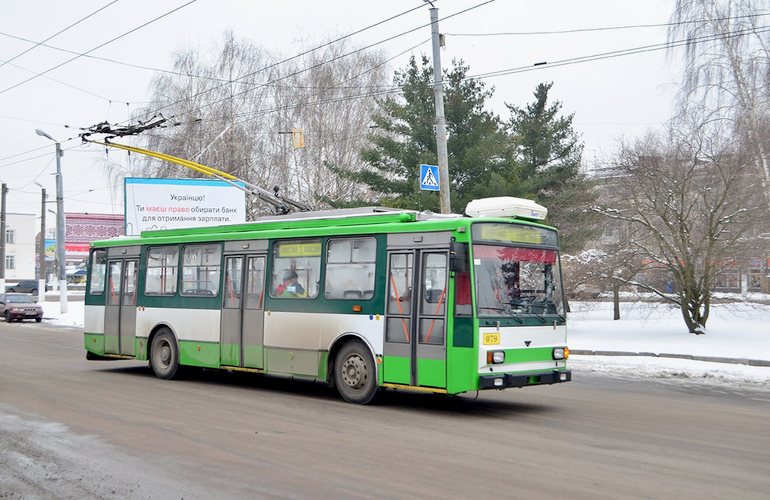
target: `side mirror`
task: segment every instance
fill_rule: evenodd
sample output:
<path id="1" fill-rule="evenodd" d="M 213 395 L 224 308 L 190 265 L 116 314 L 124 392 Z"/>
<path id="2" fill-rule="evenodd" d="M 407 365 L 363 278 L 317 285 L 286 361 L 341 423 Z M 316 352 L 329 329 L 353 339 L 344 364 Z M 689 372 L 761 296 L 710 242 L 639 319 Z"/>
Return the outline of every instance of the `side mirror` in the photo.
<path id="1" fill-rule="evenodd" d="M 451 272 L 464 273 L 469 271 L 469 265 L 468 244 L 456 242 L 452 241 L 450 245 L 449 267 Z"/>

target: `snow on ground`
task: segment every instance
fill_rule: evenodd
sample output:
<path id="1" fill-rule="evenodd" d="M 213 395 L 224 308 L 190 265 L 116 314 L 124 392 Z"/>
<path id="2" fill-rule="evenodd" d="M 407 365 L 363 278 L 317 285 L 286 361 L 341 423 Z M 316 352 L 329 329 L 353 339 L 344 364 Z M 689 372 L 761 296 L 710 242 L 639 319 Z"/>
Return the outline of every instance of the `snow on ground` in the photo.
<path id="1" fill-rule="evenodd" d="M 749 359 L 770 360 L 770 305 L 745 302 L 713 305 L 706 335 L 694 335 L 688 333 L 678 309 L 670 304 L 641 302 L 621 302 L 621 320 L 612 321 L 612 302 L 573 302 L 568 317 L 568 345 L 573 350 L 646 352 Z M 685 381 L 719 385 L 749 386 L 770 392 L 770 367 L 754 366 L 643 356 L 600 356 L 572 355 L 570 359 L 570 367 L 577 372 L 605 374 L 627 378 L 643 378 L 673 381 Z M 83 328 L 84 303 L 80 301 L 68 301 L 68 313 L 60 315 L 58 302 L 44 302 L 44 320 L 47 324 Z"/>
<path id="2" fill-rule="evenodd" d="M 572 311 L 568 316 L 568 345 L 574 350 L 642 352 L 766 360 L 770 360 L 770 305 L 752 303 L 713 304 L 708 324 L 706 335 L 694 335 L 688 333 L 678 308 L 670 304 L 639 302 L 621 303 L 621 320 L 613 321 L 612 302 L 576 302 L 570 304 Z M 570 366 L 577 372 L 592 372 L 627 378 L 648 378 L 671 381 L 679 380 L 707 384 L 749 387 L 770 392 L 770 367 L 752 366 L 644 356 L 601 356 L 575 355 L 570 357 Z"/>
<path id="3" fill-rule="evenodd" d="M 44 322 L 50 325 L 73 327 L 83 328 L 84 323 L 84 301 L 82 300 L 68 300 L 67 305 L 67 313 L 63 314 L 60 311 L 60 306 L 59 302 L 51 302 L 47 301 L 42 303 L 44 311 Z"/>
<path id="4" fill-rule="evenodd" d="M 634 302 L 621 304 L 621 320 L 613 321 L 612 302 L 576 302 L 570 304 L 572 312 L 568 316 L 569 347 L 574 350 L 602 350 L 688 354 L 695 355 L 770 360 L 770 306 L 752 303 L 713 304 L 707 324 L 707 333 L 703 335 L 689 334 L 682 318 L 680 310 L 672 304 Z"/>

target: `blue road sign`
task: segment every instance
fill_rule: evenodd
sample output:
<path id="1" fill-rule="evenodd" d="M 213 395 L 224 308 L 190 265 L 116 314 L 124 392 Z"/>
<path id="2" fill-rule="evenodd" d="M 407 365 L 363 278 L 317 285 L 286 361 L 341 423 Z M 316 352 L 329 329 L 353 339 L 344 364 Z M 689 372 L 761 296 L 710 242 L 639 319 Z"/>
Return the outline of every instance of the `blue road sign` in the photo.
<path id="1" fill-rule="evenodd" d="M 439 166 L 422 164 L 420 167 L 420 190 L 436 191 L 440 191 L 439 182 Z"/>

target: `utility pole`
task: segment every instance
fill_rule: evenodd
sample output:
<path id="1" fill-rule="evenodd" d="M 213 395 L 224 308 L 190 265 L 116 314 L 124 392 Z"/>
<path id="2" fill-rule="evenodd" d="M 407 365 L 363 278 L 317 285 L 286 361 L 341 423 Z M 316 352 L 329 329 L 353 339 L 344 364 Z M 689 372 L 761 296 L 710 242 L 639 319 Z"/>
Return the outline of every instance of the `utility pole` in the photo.
<path id="1" fill-rule="evenodd" d="M 57 168 L 56 172 L 57 206 L 57 219 L 56 230 L 59 286 L 60 292 L 60 312 L 63 314 L 68 312 L 67 295 L 65 239 L 65 226 L 63 200 L 63 184 L 60 159 L 62 154 L 60 143 L 56 141 L 56 164 Z"/>
<path id="2" fill-rule="evenodd" d="M 438 9 L 433 6 L 430 10 L 432 38 L 435 104 L 436 120 L 436 135 L 439 176 L 439 186 L 440 210 L 442 214 L 451 214 L 448 163 L 447 138 L 446 124 L 444 111 L 442 73 L 440 55 L 440 37 L 438 25 Z"/>
<path id="3" fill-rule="evenodd" d="M 63 185 L 60 159 L 63 154 L 61 150 L 60 143 L 53 138 L 48 134 L 40 129 L 35 130 L 37 135 L 47 138 L 55 143 L 56 165 L 56 187 L 57 191 L 56 196 L 57 207 L 56 232 L 57 247 L 56 249 L 59 285 L 60 293 L 60 312 L 63 314 L 68 312 L 67 301 L 67 290 L 65 252 L 65 229 L 63 199 Z"/>
<path id="4" fill-rule="evenodd" d="M 0 293 L 5 293 L 5 281 L 6 259 L 6 205 L 7 185 L 3 182 L 0 188 L 0 266 Z"/>
<path id="5" fill-rule="evenodd" d="M 41 187 L 42 192 L 41 209 L 41 214 L 39 250 L 39 255 L 38 292 L 39 301 L 42 302 L 44 298 L 46 290 L 46 276 L 45 253 L 46 214 L 46 189 Z"/>

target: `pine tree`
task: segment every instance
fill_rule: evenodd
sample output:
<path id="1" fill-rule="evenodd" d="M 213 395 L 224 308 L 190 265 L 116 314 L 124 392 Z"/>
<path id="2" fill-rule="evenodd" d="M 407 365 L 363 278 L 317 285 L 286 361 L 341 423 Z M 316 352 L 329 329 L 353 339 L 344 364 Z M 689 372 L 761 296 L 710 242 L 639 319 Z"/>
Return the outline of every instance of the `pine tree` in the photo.
<path id="1" fill-rule="evenodd" d="M 478 196 L 514 196 L 533 199 L 549 208 L 548 222 L 561 229 L 562 245 L 567 251 L 579 250 L 593 234 L 597 218 L 588 208 L 595 199 L 591 184 L 580 171 L 583 146 L 578 135 L 572 128 L 573 114 L 561 115 L 562 104 L 558 101 L 549 104 L 548 95 L 554 83 L 541 83 L 535 89 L 534 102 L 527 104 L 522 108 L 507 104 L 511 117 L 507 124 L 510 145 L 507 165 L 492 174 L 490 182 L 479 185 L 474 194 Z"/>
<path id="2" fill-rule="evenodd" d="M 439 201 L 436 192 L 424 192 L 419 189 L 419 164 L 437 164 L 435 128 L 435 114 L 432 67 L 428 58 L 423 57 L 419 66 L 414 56 L 405 69 L 396 72 L 393 82 L 401 88 L 401 97 L 383 99 L 380 103 L 380 111 L 373 116 L 374 130 L 370 137 L 371 146 L 363 150 L 362 157 L 371 169 L 353 173 L 337 166 L 337 172 L 366 184 L 378 200 L 356 200 L 358 204 L 375 203 L 389 206 L 438 211 Z M 466 78 L 469 67 L 460 61 L 453 61 L 451 69 L 444 72 L 446 114 L 448 133 L 448 151 L 451 186 L 451 204 L 454 212 L 461 212 L 470 199 L 470 193 L 478 181 L 486 178 L 504 162 L 505 138 L 499 118 L 483 108 L 493 91 L 480 82 Z"/>

